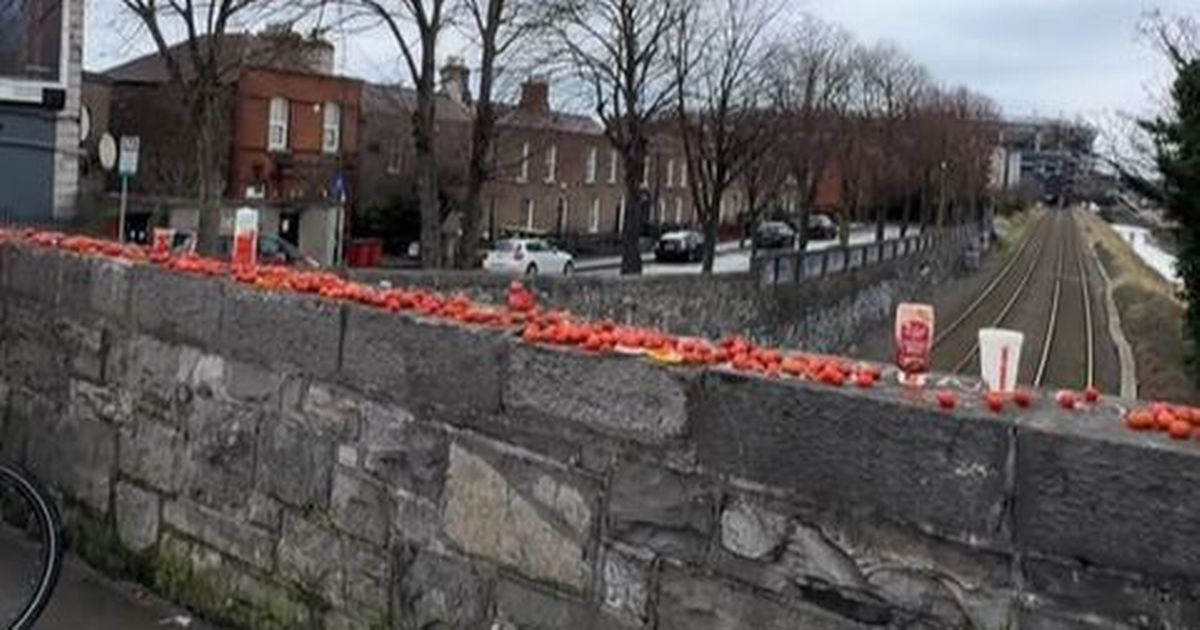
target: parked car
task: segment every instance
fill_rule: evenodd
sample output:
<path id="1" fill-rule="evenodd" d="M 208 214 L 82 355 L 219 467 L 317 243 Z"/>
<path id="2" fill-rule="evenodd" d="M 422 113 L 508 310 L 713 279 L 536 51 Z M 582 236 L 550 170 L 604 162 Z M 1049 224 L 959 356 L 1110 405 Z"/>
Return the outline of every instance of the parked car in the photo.
<path id="1" fill-rule="evenodd" d="M 815 240 L 829 240 L 837 238 L 838 234 L 838 225 L 829 215 L 817 213 L 809 215 L 807 229 L 807 238 Z"/>
<path id="2" fill-rule="evenodd" d="M 300 251 L 296 246 L 276 235 L 260 234 L 258 244 L 258 260 L 263 264 L 317 268 L 321 266 L 319 262 Z M 195 251 L 197 236 L 193 231 L 179 230 L 174 235 L 172 246 L 173 252 L 180 253 Z M 232 236 L 221 236 L 217 243 L 216 258 L 227 260 L 231 259 L 232 243 Z"/>
<path id="3" fill-rule="evenodd" d="M 655 259 L 659 262 L 689 262 L 700 261 L 703 256 L 703 248 L 704 238 L 702 234 L 694 230 L 679 230 L 665 233 L 658 239 L 655 249 Z"/>
<path id="4" fill-rule="evenodd" d="M 258 259 L 260 264 L 290 266 L 316 269 L 320 267 L 319 263 L 299 250 L 295 245 L 275 235 L 260 234 L 258 242 Z M 232 249 L 232 237 L 223 235 L 217 243 L 217 257 L 223 259 L 230 259 Z"/>
<path id="5" fill-rule="evenodd" d="M 796 232 L 787 224 L 781 221 L 768 221 L 760 224 L 754 232 L 753 241 L 755 249 L 777 249 L 793 247 L 796 240 Z"/>
<path id="6" fill-rule="evenodd" d="M 496 242 L 485 258 L 483 264 L 485 270 L 498 273 L 521 275 L 555 274 L 570 275 L 574 272 L 575 267 L 572 255 L 554 246 L 544 239 L 504 239 Z"/>

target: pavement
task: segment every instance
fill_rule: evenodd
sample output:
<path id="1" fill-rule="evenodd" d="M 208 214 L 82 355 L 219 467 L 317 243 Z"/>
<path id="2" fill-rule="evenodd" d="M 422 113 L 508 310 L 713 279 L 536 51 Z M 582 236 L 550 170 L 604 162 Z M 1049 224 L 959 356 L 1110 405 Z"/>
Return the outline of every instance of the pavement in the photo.
<path id="1" fill-rule="evenodd" d="M 69 555 L 64 561 L 61 577 L 49 605 L 35 626 L 36 630 L 160 630 L 172 628 L 188 628 L 192 630 L 215 630 L 214 626 L 200 622 L 185 611 L 164 602 L 136 584 L 112 581 L 88 566 L 76 557 Z M 0 584 L 11 583 L 20 569 L 13 560 L 29 550 L 26 546 L 11 537 L 0 535 Z"/>

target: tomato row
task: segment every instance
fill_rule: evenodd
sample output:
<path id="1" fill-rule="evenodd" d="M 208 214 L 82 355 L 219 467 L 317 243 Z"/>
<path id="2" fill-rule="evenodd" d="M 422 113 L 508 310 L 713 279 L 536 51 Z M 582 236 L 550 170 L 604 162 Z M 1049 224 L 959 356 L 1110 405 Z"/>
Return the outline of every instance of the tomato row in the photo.
<path id="1" fill-rule="evenodd" d="M 447 295 L 426 289 L 377 287 L 350 281 L 333 273 L 276 266 L 233 268 L 228 263 L 191 254 L 175 256 L 137 246 L 55 232 L 0 230 L 0 241 L 17 241 L 41 247 L 62 249 L 86 256 L 103 257 L 154 265 L 185 274 L 216 277 L 231 277 L 234 281 L 263 290 L 315 295 L 330 299 L 347 301 L 393 312 L 410 312 L 436 320 L 515 331 L 527 343 L 575 348 L 588 353 L 601 354 L 615 353 L 639 355 L 659 364 L 694 366 L 728 366 L 731 370 L 772 378 L 797 379 L 828 386 L 871 388 L 883 379 L 883 366 L 838 357 L 765 347 L 735 334 L 719 341 L 675 335 L 653 328 L 618 324 L 609 320 L 589 321 L 563 311 L 540 308 L 536 295 L 519 282 L 512 282 L 502 307 L 475 301 L 463 294 Z M 1172 406 L 1131 413 L 1128 426 L 1140 430 L 1159 427 L 1175 436 L 1200 423 L 1200 409 L 1183 412 Z M 983 406 L 999 414 L 1010 401 L 1022 409 L 1033 405 L 1033 392 L 1022 390 L 1008 396 L 991 393 L 982 396 Z M 1055 401 L 1066 410 L 1079 408 L 1082 400 L 1092 404 L 1099 401 L 1100 393 L 1091 387 L 1080 395 L 1067 391 L 1059 392 Z M 934 392 L 932 403 L 946 410 L 959 406 L 958 394 L 948 389 Z"/>
<path id="2" fill-rule="evenodd" d="M 1129 429 L 1140 432 L 1149 431 L 1158 431 L 1167 433 L 1172 439 L 1185 440 L 1190 438 L 1194 435 L 1200 439 L 1200 408 L 1155 402 L 1145 407 L 1130 411 L 1125 418 L 1126 425 Z"/>

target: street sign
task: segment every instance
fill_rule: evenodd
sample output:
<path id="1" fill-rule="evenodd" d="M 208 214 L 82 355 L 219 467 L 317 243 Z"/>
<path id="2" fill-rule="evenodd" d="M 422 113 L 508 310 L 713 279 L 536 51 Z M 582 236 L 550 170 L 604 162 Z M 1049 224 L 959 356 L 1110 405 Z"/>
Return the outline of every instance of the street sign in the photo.
<path id="1" fill-rule="evenodd" d="M 123 176 L 131 176 L 136 175 L 138 168 L 138 155 L 140 147 L 140 138 L 136 136 L 122 136 L 120 140 L 119 170 L 119 174 Z"/>
<path id="2" fill-rule="evenodd" d="M 107 171 L 111 171 L 116 164 L 117 158 L 117 150 L 116 141 L 110 133 L 104 132 L 99 142 L 98 147 L 99 158 L 102 168 Z"/>

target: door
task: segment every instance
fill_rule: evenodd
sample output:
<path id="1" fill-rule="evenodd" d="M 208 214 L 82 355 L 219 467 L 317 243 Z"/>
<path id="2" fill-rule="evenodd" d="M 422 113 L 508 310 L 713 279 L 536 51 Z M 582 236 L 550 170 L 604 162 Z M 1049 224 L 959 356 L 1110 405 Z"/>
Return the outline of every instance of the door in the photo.
<path id="1" fill-rule="evenodd" d="M 298 212 L 280 213 L 279 233 L 279 237 L 295 246 L 299 246 L 300 242 L 300 216 Z"/>

